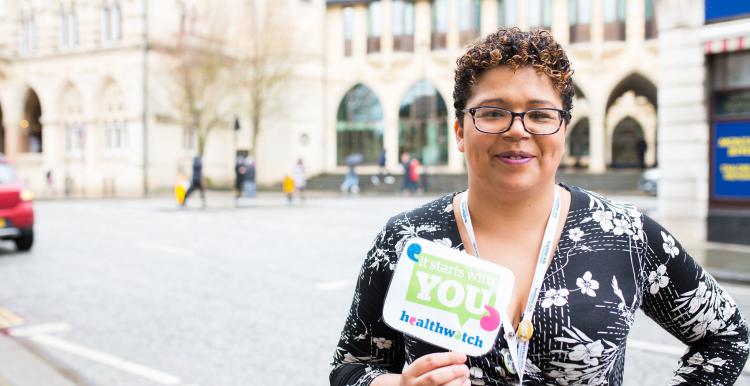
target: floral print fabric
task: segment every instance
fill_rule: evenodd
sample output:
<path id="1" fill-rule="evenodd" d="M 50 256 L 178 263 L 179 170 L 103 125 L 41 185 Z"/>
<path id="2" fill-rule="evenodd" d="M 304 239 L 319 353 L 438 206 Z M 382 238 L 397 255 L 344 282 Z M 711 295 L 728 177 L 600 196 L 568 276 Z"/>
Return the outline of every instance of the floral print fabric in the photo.
<path id="1" fill-rule="evenodd" d="M 639 308 L 666 330 L 689 346 L 677 366 L 670 385 L 731 385 L 744 367 L 750 349 L 747 324 L 731 297 L 694 261 L 668 231 L 630 205 L 611 201 L 597 194 L 579 188 L 563 186 L 571 192 L 571 205 L 557 250 L 546 273 L 532 320 L 534 331 L 526 363 L 524 385 L 622 385 L 627 337 Z M 423 355 L 444 350 L 388 328 L 382 320 L 383 303 L 394 267 L 403 246 L 412 236 L 429 239 L 459 250 L 464 251 L 454 215 L 451 194 L 408 212 L 393 217 L 375 238 L 362 267 L 351 308 L 333 359 L 331 385 L 369 385 L 374 378 L 384 373 L 399 373 L 404 365 Z M 518 382 L 503 364 L 503 357 L 509 354 L 502 332 L 493 348 L 486 356 L 468 358 L 472 385 L 509 385 Z"/>

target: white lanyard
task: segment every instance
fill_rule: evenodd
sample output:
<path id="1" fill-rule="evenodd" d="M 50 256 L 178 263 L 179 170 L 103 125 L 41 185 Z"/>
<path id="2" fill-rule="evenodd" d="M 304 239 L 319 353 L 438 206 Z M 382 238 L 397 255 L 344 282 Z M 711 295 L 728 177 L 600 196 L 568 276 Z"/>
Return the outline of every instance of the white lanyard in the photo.
<path id="1" fill-rule="evenodd" d="M 553 241 L 555 236 L 560 212 L 561 201 L 559 192 L 555 188 L 553 204 L 545 230 L 537 261 L 536 268 L 530 292 L 520 325 L 523 321 L 531 321 L 549 259 Z M 524 369 L 530 341 L 519 341 L 507 313 L 502 318 L 503 327 L 511 356 L 519 378 L 519 386 L 523 381 Z M 476 258 L 481 258 L 468 209 L 468 190 L 460 196 L 460 212 Z"/>

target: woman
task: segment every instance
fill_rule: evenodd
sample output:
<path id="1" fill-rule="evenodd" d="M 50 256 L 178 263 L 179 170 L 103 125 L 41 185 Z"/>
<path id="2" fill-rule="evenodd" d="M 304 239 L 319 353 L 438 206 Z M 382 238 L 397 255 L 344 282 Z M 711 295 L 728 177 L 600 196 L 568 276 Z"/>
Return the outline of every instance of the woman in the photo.
<path id="1" fill-rule="evenodd" d="M 518 384 L 520 371 L 525 384 L 622 384 L 626 339 L 638 308 L 689 346 L 673 378 L 672 385 L 732 385 L 742 369 L 748 354 L 748 331 L 746 322 L 732 300 L 711 277 L 702 270 L 665 229 L 631 205 L 614 202 L 580 188 L 554 183 L 563 152 L 573 93 L 570 64 L 563 49 L 546 30 L 523 32 L 515 28 L 496 32 L 470 48 L 457 62 L 454 91 L 455 129 L 458 149 L 465 154 L 468 171 L 468 191 L 443 197 L 420 208 L 393 217 L 376 238 L 361 271 L 354 300 L 335 355 L 331 375 L 331 385 L 497 385 Z M 526 360 L 514 361 L 508 350 L 523 340 L 502 329 L 490 353 L 477 358 L 449 352 L 394 331 L 382 322 L 383 299 L 403 244 L 412 237 L 430 239 L 451 247 L 511 269 L 516 278 L 508 312 L 513 326 L 531 324 L 522 330 L 528 341 Z M 545 254 L 539 250 L 549 221 L 548 239 L 554 242 L 547 264 L 537 264 Z M 559 220 L 554 220 L 552 206 L 559 208 Z M 460 207 L 467 206 L 469 216 L 462 217 Z"/>

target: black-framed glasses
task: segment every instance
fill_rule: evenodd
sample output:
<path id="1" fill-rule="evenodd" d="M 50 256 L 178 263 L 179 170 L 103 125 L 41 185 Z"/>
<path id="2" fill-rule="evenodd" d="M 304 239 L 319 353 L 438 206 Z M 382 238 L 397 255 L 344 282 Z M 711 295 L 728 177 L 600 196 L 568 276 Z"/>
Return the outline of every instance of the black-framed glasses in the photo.
<path id="1" fill-rule="evenodd" d="M 509 131 L 516 116 L 520 117 L 525 131 L 534 135 L 551 135 L 556 133 L 560 130 L 563 120 L 570 117 L 570 112 L 565 110 L 550 108 L 535 108 L 520 112 L 516 112 L 502 108 L 487 106 L 480 106 L 462 110 L 462 112 L 471 114 L 474 126 L 478 131 L 489 134 L 500 134 Z"/>

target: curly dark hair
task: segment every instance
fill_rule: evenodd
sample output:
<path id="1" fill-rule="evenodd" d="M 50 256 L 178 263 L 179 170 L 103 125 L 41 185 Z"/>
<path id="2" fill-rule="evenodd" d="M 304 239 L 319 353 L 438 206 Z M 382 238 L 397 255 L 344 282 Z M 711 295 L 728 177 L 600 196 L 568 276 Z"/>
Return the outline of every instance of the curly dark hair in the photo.
<path id="1" fill-rule="evenodd" d="M 453 97 L 456 117 L 460 124 L 467 101 L 471 95 L 472 88 L 478 81 L 482 74 L 493 68 L 501 66 L 508 66 L 515 70 L 523 66 L 532 66 L 540 73 L 544 73 L 551 79 L 554 86 L 560 94 L 564 110 L 570 111 L 575 93 L 572 80 L 573 69 L 562 46 L 554 39 L 549 31 L 542 29 L 534 29 L 530 31 L 522 31 L 516 27 L 505 29 L 500 29 L 469 47 L 464 55 L 457 60 Z M 570 119 L 569 113 L 565 118 L 567 124 Z"/>

